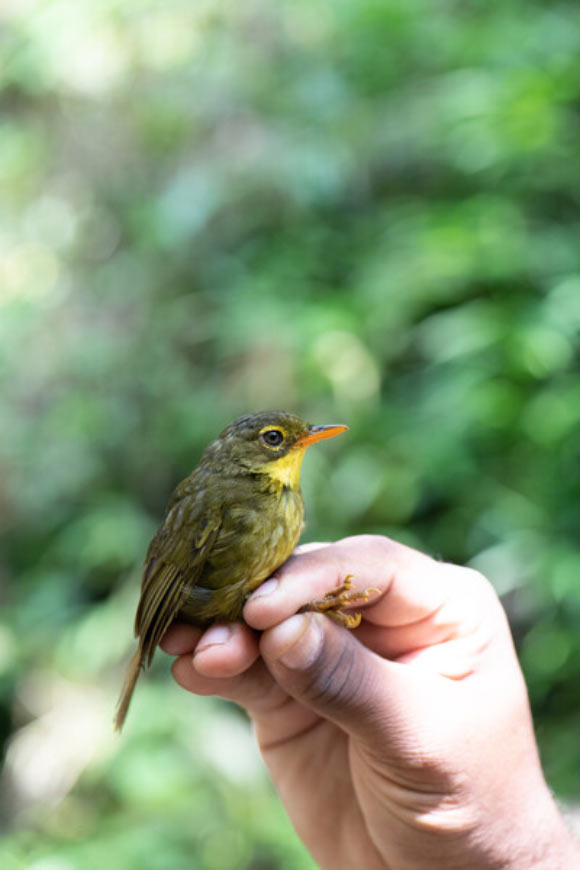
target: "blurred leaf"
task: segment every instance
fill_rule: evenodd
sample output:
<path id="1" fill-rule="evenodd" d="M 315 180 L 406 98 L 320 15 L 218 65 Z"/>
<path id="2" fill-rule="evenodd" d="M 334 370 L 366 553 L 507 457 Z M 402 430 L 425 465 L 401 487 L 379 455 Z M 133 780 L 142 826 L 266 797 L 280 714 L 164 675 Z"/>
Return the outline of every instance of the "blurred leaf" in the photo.
<path id="1" fill-rule="evenodd" d="M 193 468 L 206 444 L 239 412 L 286 406 L 316 423 L 345 422 L 348 435 L 309 454 L 303 468 L 308 540 L 368 532 L 388 534 L 443 558 L 483 569 L 506 599 L 530 691 L 550 784 L 557 791 L 578 797 L 578 734 L 580 517 L 580 284 L 578 131 L 580 8 L 571 2 L 435 3 L 369 0 L 348 4 L 253 0 L 248 4 L 67 0 L 11 0 L 1 11 L 3 63 L 0 79 L 0 503 L 2 614 L 0 634 L 0 702 L 7 749 L 20 759 L 10 776 L 23 805 L 5 796 L 10 825 L 0 864 L 37 870 L 228 867 L 282 870 L 313 866 L 261 773 L 245 723 L 230 707 L 192 698 L 169 684 L 167 663 L 161 655 L 137 696 L 124 739 L 113 741 L 108 726 L 132 637 L 132 622 L 145 548 L 175 484 Z M 80 721 L 93 737 L 91 752 L 75 754 L 74 725 Z M 221 756 L 212 733 L 231 746 Z M 30 758 L 40 759 L 37 775 L 30 777 Z M 54 798 L 38 797 L 41 784 Z"/>

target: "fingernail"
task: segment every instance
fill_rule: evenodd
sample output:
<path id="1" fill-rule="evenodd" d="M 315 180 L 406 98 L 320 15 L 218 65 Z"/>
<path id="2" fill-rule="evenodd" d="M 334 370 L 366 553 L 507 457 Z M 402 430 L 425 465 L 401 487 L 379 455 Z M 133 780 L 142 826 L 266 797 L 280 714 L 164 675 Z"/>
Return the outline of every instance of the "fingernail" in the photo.
<path id="1" fill-rule="evenodd" d="M 201 652 L 210 647 L 225 644 L 230 638 L 232 634 L 230 626 L 226 625 L 217 625 L 210 628 L 203 636 L 194 653 L 194 657 Z"/>
<path id="2" fill-rule="evenodd" d="M 290 618 L 276 628 L 278 642 L 283 648 L 282 654 L 278 656 L 278 662 L 291 669 L 299 670 L 307 668 L 317 658 L 322 642 L 322 631 L 317 620 L 309 614 L 297 615 Z"/>
<path id="3" fill-rule="evenodd" d="M 259 586 L 255 593 L 251 594 L 250 600 L 256 600 L 256 599 L 268 596 L 275 592 L 279 585 L 279 581 L 276 577 L 272 577 Z"/>

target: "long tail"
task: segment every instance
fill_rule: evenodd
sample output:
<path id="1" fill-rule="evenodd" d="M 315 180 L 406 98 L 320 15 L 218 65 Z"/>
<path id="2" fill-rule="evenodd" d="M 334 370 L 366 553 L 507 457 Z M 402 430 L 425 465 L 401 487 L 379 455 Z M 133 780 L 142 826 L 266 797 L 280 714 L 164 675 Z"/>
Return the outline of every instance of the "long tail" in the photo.
<path id="1" fill-rule="evenodd" d="M 118 702 L 114 719 L 114 724 L 115 730 L 120 732 L 123 726 L 130 704 L 131 700 L 143 663 L 143 651 L 140 644 L 139 647 L 131 659 L 127 670 L 127 674 L 125 680 Z"/>

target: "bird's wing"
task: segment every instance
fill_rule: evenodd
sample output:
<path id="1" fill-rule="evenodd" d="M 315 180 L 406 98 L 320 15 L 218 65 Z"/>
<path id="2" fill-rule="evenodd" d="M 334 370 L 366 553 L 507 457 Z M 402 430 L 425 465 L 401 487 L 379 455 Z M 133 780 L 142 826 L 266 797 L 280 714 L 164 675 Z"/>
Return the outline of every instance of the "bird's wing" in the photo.
<path id="1" fill-rule="evenodd" d="M 193 495 L 181 497 L 177 494 L 169 506 L 165 520 L 150 545 L 146 558 L 140 599 L 135 620 L 135 633 L 138 637 L 143 661 L 150 665 L 156 647 L 187 598 L 188 588 L 197 583 L 218 534 L 221 523 L 221 514 L 215 505 L 208 504 L 207 500 Z"/>

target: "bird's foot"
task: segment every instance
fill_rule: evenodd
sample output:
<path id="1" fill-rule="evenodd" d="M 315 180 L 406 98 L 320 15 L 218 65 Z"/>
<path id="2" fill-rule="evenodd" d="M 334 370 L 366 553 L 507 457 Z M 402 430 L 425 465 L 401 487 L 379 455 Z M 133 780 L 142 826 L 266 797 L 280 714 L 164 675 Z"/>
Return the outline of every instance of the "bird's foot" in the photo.
<path id="1" fill-rule="evenodd" d="M 329 592 L 322 598 L 314 600 L 301 608 L 299 612 L 307 611 L 324 613 L 336 623 L 348 629 L 354 629 L 358 627 L 361 621 L 361 613 L 344 613 L 341 608 L 348 606 L 355 602 L 366 602 L 372 593 L 380 594 L 380 590 L 373 587 L 363 590 L 355 590 L 351 579 L 353 575 L 347 575 L 343 583 L 337 588 Z"/>

